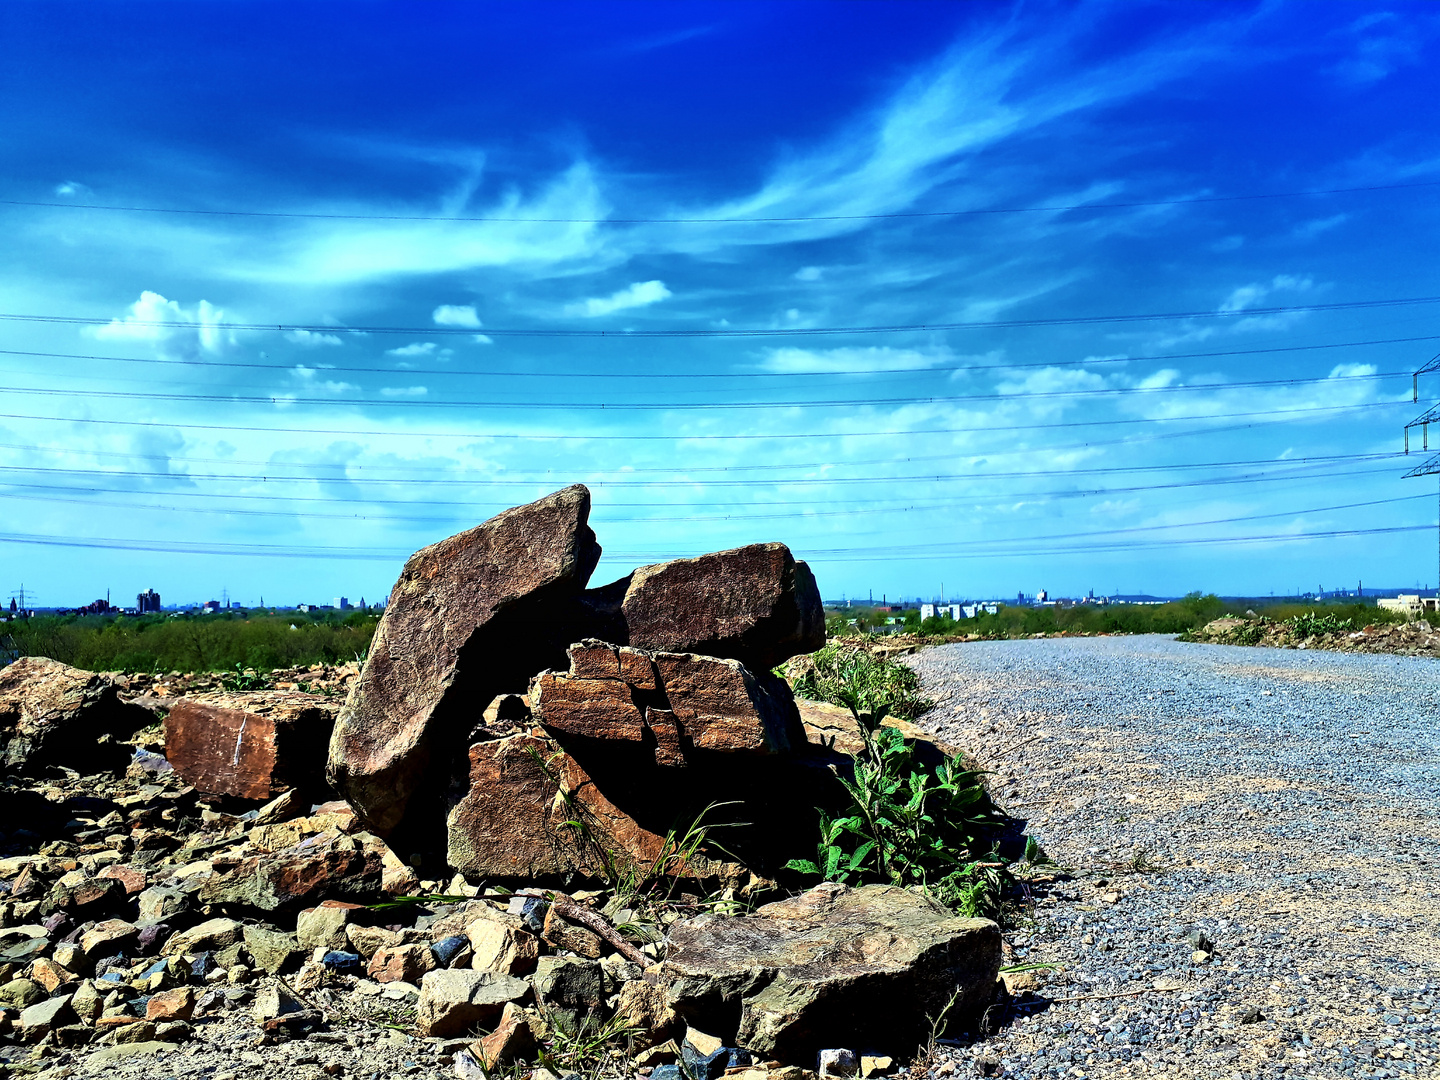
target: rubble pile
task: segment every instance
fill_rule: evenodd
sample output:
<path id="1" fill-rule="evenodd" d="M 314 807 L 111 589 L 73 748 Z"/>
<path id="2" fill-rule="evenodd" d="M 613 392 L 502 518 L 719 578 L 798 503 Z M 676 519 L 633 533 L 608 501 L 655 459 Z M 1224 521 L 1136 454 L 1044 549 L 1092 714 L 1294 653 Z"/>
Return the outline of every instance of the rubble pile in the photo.
<path id="1" fill-rule="evenodd" d="M 1203 627 L 1182 636 L 1182 640 L 1204 643 L 1388 654 L 1440 657 L 1440 636 L 1424 618 L 1402 623 L 1376 623 L 1359 628 L 1317 633 L 1298 633 L 1292 621 L 1278 621 L 1261 616 L 1244 618 L 1228 617 L 1214 620 Z"/>
<path id="2" fill-rule="evenodd" d="M 857 738 L 837 709 L 799 705 L 772 667 L 824 643 L 818 593 L 807 568 L 776 543 L 648 567 L 597 590 L 586 587 L 598 559 L 585 488 L 574 486 L 421 551 L 407 562 L 362 671 L 340 673 L 349 697 L 316 693 L 299 678 L 271 678 L 272 690 L 240 690 L 162 679 L 112 680 L 40 659 L 0 669 L 0 739 L 7 767 L 0 807 L 0 1067 L 124 1070 L 156 1053 L 196 1059 L 167 1070 L 261 1074 L 277 1065 L 312 1065 L 316 1075 L 377 1077 L 399 1072 L 480 1078 L 527 1062 L 579 1068 L 578 1047 L 608 1030 L 606 1072 L 667 1080 L 806 1075 L 824 1061 L 829 1075 L 875 1074 L 915 1048 L 940 1010 L 973 1016 L 990 1000 L 1000 959 L 999 929 L 987 920 L 957 918 L 920 895 L 891 887 L 824 885 L 785 900 L 773 880 L 787 858 L 815 850 L 815 807 L 832 803 Z M 769 892 L 774 902 L 731 916 Z"/>

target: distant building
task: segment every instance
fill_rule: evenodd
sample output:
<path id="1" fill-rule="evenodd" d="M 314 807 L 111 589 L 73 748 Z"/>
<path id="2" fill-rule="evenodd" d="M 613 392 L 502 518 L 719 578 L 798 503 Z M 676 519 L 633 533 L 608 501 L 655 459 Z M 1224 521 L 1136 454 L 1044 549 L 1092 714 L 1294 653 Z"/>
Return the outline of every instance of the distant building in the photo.
<path id="1" fill-rule="evenodd" d="M 1381 598 L 1377 600 L 1377 606 L 1382 609 L 1402 612 L 1409 618 L 1417 618 L 1425 613 L 1434 613 L 1440 610 L 1440 597 L 1423 597 L 1418 594 L 1399 594 L 1393 598 Z"/>
<path id="2" fill-rule="evenodd" d="M 215 613 L 221 609 L 221 605 L 219 601 L 215 600 L 209 600 L 202 607 L 202 613 Z"/>
<path id="3" fill-rule="evenodd" d="M 340 596 L 335 598 L 334 599 L 334 607 L 339 610 L 349 610 L 351 605 L 347 597 Z"/>
<path id="4" fill-rule="evenodd" d="M 158 613 L 161 609 L 161 599 L 160 594 L 151 588 L 137 595 L 137 613 L 141 614 L 152 613 Z"/>

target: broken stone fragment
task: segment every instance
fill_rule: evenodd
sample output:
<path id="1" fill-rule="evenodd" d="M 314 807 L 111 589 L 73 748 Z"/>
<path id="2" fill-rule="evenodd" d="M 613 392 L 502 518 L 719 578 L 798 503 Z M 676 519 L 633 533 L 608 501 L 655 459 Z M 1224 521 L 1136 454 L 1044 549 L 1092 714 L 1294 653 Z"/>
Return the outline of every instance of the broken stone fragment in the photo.
<path id="1" fill-rule="evenodd" d="M 386 836 L 402 824 L 413 795 L 425 786 L 432 764 L 442 769 L 464 750 L 464 737 L 496 694 L 522 691 L 531 675 L 553 664 L 566 643 L 555 641 L 556 622 L 566 623 L 599 558 L 600 549 L 587 522 L 591 496 L 578 484 L 530 504 L 508 510 L 478 526 L 419 551 L 407 561 L 371 643 L 369 657 L 337 720 L 329 751 L 330 780 L 376 832 Z"/>
<path id="2" fill-rule="evenodd" d="M 361 905 L 339 901 L 326 900 L 316 907 L 307 909 L 298 914 L 296 936 L 301 947 L 305 949 L 346 950 L 349 944 L 347 929 L 351 921 L 366 910 Z"/>
<path id="3" fill-rule="evenodd" d="M 724 1029 L 739 1011 L 738 1044 L 787 1061 L 812 1059 L 820 1050 L 844 1044 L 912 1046 L 926 1034 L 926 1019 L 949 1006 L 955 1017 L 974 1017 L 989 1002 L 1000 964 L 1000 929 L 990 920 L 957 918 L 920 894 L 889 886 L 848 887 L 828 882 L 796 898 L 760 907 L 752 916 L 733 918 L 702 916 L 670 926 L 669 947 L 659 975 L 670 1003 L 686 1020 L 703 1028 Z"/>
<path id="4" fill-rule="evenodd" d="M 484 1069 L 494 1070 L 516 1063 L 533 1059 L 540 1041 L 545 1036 L 545 1026 L 539 1017 L 511 1001 L 505 1005 L 499 1022 L 492 1032 L 473 1045 L 472 1050 Z"/>
<path id="5" fill-rule="evenodd" d="M 565 921 L 552 906 L 546 912 L 542 935 L 543 939 L 554 948 L 575 953 L 582 958 L 599 959 L 606 950 L 605 944 L 597 934 L 587 928 Z"/>
<path id="6" fill-rule="evenodd" d="M 16 1026 L 22 1038 L 28 1042 L 38 1041 L 55 1028 L 74 1022 L 78 1019 L 70 1007 L 71 995 L 67 994 L 47 999 L 24 1009 L 16 1022 Z"/>
<path id="7" fill-rule="evenodd" d="M 324 787 L 323 764 L 338 705 L 320 696 L 287 691 L 258 691 L 254 692 L 203 694 L 178 700 L 165 719 L 166 758 L 183 779 L 201 792 L 268 801 L 288 789 L 318 790 Z"/>
<path id="8" fill-rule="evenodd" d="M 280 852 L 236 860 L 214 860 L 214 874 L 204 881 L 198 896 L 203 903 L 231 904 L 268 912 L 305 906 L 327 898 L 364 900 L 380 895 L 384 844 L 366 834 L 348 835 L 329 829 Z"/>
<path id="9" fill-rule="evenodd" d="M 530 981 L 539 1007 L 552 1024 L 558 1022 L 569 1026 L 569 1030 L 578 1030 L 598 1015 L 605 999 L 602 971 L 599 964 L 591 960 L 549 956 L 541 958 Z"/>
<path id="10" fill-rule="evenodd" d="M 523 1001 L 530 993 L 530 986 L 522 980 L 489 972 L 460 969 L 437 969 L 423 976 L 420 995 L 416 1005 L 418 1029 L 422 1037 L 452 1037 L 460 1035 L 476 1025 L 491 1026 L 498 1020 L 506 1003 Z"/>
<path id="11" fill-rule="evenodd" d="M 436 956 L 428 946 L 419 944 L 380 947 L 371 957 L 366 969 L 370 978 L 379 983 L 403 982 L 417 985 L 426 973 L 437 968 Z"/>
<path id="12" fill-rule="evenodd" d="M 151 995 L 146 1002 L 146 1019 L 153 1021 L 189 1020 L 194 1012 L 196 996 L 192 987 L 184 986 Z"/>
<path id="13" fill-rule="evenodd" d="M 217 917 L 176 933 L 166 942 L 161 951 L 163 957 L 209 952 L 232 945 L 243 940 L 244 928 L 241 923 L 233 919 Z"/>
<path id="14" fill-rule="evenodd" d="M 620 606 L 626 635 L 622 643 L 651 650 L 695 653 L 738 660 L 755 671 L 767 671 L 794 655 L 815 651 L 825 643 L 824 617 L 818 588 L 806 563 L 796 561 L 784 543 L 765 543 L 644 567 L 630 575 Z"/>
<path id="15" fill-rule="evenodd" d="M 0 765 L 9 770 L 30 773 L 55 763 L 84 772 L 124 768 L 130 756 L 129 748 L 118 743 L 152 721 L 147 711 L 120 701 L 116 685 L 104 676 L 70 667 L 44 657 L 22 657 L 0 670 Z"/>
<path id="16" fill-rule="evenodd" d="M 465 933 L 472 950 L 472 968 L 512 976 L 524 976 L 534 971 L 539 955 L 539 944 L 536 938 L 526 931 L 513 928 L 500 921 L 482 918 L 467 926 Z"/>

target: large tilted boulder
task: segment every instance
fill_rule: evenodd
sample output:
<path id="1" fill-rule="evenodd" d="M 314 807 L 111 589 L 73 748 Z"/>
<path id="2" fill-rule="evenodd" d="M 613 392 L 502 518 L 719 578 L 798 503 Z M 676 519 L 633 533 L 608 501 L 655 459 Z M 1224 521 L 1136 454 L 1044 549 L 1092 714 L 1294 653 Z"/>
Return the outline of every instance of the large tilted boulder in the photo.
<path id="1" fill-rule="evenodd" d="M 559 627 L 573 612 L 601 553 L 588 522 L 590 495 L 578 484 L 533 503 L 504 512 L 478 526 L 419 551 L 408 560 L 374 636 L 366 664 L 337 721 L 329 750 L 330 780 L 373 829 L 385 836 L 401 825 L 416 789 L 434 783 L 434 775 L 445 774 L 451 759 L 463 756 L 467 735 L 491 699 L 503 691 L 523 690 L 530 677 L 562 658 L 564 646 L 584 635 L 556 640 Z"/>
<path id="2" fill-rule="evenodd" d="M 1001 960 L 1000 928 L 990 920 L 957 918 L 923 895 L 895 887 L 874 885 L 854 889 L 827 882 L 795 898 L 763 906 L 749 917 L 701 916 L 674 924 L 669 930 L 667 955 L 658 977 L 670 1005 L 691 1025 L 758 1053 L 789 1061 L 812 1060 L 818 1050 L 838 1046 L 912 1050 L 929 1033 L 931 1020 L 948 1008 L 951 1019 L 973 1018 L 990 1002 Z"/>
<path id="3" fill-rule="evenodd" d="M 129 758 L 129 749 L 116 743 L 151 722 L 152 716 L 143 709 L 120 702 L 117 687 L 102 675 L 72 667 L 44 657 L 24 657 L 0 670 L 0 751 L 5 769 L 27 772 L 58 762 L 78 769 L 111 768 Z"/>
<path id="4" fill-rule="evenodd" d="M 286 691 L 207 694 L 177 700 L 164 720 L 166 758 L 183 779 L 203 793 L 228 795 L 253 800 L 268 800 L 294 787 L 308 793 L 323 789 L 325 756 L 339 705 L 317 695 Z"/>
<path id="5" fill-rule="evenodd" d="M 796 561 L 784 543 L 765 543 L 643 567 L 623 579 L 587 593 L 596 612 L 597 635 L 618 643 L 659 651 L 695 653 L 738 660 L 755 671 L 767 671 L 795 655 L 812 652 L 825 644 L 825 623 L 819 591 L 807 564 Z"/>

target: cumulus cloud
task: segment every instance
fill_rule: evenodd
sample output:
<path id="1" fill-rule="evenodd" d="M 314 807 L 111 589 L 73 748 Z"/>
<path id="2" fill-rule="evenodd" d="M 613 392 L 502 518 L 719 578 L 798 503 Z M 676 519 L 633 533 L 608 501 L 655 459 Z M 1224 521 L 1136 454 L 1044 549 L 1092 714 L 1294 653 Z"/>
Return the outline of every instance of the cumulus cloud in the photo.
<path id="1" fill-rule="evenodd" d="M 303 385 L 307 391 L 337 394 L 360 390 L 357 385 L 342 381 L 321 378 L 324 369 L 307 367 L 303 365 L 297 365 L 292 372 L 295 380 Z"/>
<path id="2" fill-rule="evenodd" d="M 479 329 L 482 325 L 474 306 L 441 304 L 435 308 L 432 315 L 434 322 L 438 325 Z"/>
<path id="3" fill-rule="evenodd" d="M 386 350 L 387 355 L 403 357 L 436 356 L 448 356 L 452 354 L 453 350 L 446 348 L 442 349 L 435 342 L 417 342 L 408 345 Z"/>
<path id="4" fill-rule="evenodd" d="M 642 307 L 664 300 L 673 295 L 661 280 L 652 280 L 644 282 L 637 282 L 606 297 L 590 298 L 575 304 L 568 305 L 566 309 L 567 314 L 589 317 L 605 316 L 618 311 Z"/>
<path id="5" fill-rule="evenodd" d="M 192 310 L 153 291 L 146 290 L 124 315 L 107 324 L 89 329 L 89 335 L 102 340 L 127 341 L 150 344 L 160 354 L 168 358 L 195 360 L 206 354 L 219 354 L 227 344 L 233 344 L 233 336 L 223 329 L 224 315 L 222 310 L 202 299 Z"/>
<path id="6" fill-rule="evenodd" d="M 329 346 L 338 346 L 343 344 L 342 339 L 336 335 L 300 329 L 287 332 L 283 335 L 284 339 L 292 343 L 309 348 Z"/>

